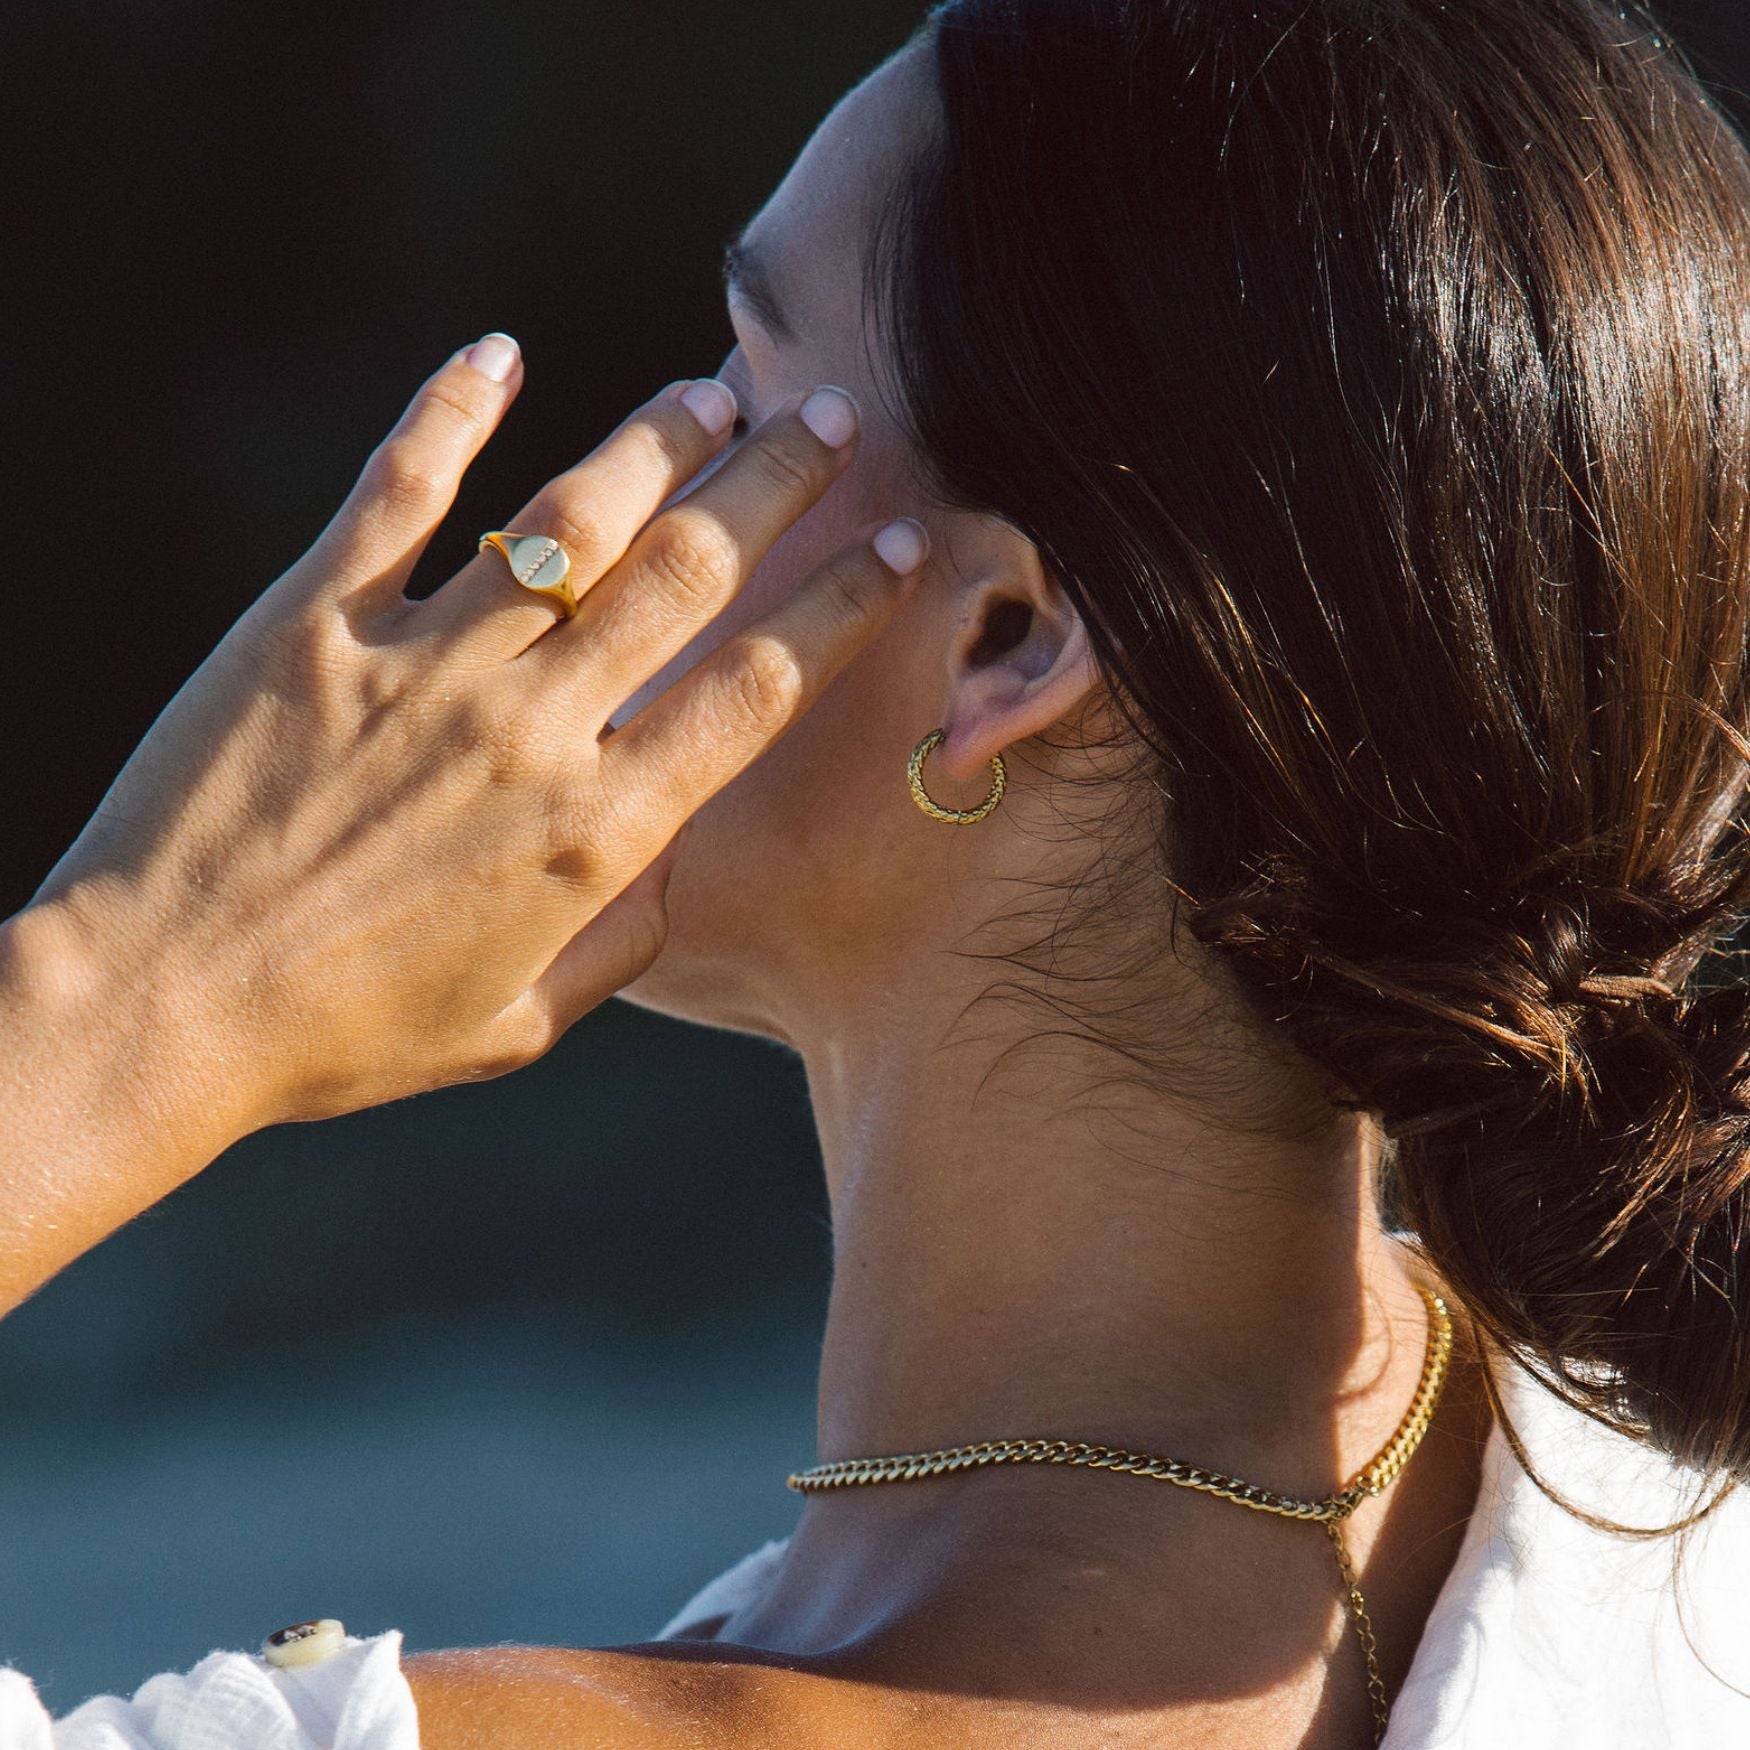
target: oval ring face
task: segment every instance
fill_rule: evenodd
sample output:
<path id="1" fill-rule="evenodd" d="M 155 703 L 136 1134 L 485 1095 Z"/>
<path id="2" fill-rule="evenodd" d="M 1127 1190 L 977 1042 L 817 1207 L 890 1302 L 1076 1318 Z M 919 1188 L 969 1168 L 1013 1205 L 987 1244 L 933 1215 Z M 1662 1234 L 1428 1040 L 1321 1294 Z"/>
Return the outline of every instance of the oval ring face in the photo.
<path id="1" fill-rule="evenodd" d="M 562 583 L 570 569 L 569 557 L 556 539 L 535 535 L 528 535 L 505 541 L 512 572 L 518 583 L 534 589 L 553 589 Z"/>

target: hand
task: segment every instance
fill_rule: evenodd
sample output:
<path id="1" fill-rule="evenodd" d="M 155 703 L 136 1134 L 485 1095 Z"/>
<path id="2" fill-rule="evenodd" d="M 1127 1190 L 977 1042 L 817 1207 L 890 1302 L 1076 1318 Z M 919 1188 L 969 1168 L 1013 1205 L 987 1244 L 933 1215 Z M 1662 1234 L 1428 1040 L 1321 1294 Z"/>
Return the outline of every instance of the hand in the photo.
<path id="1" fill-rule="evenodd" d="M 559 537 L 582 599 L 574 618 L 513 582 L 503 558 L 488 548 L 422 602 L 404 596 L 404 583 L 522 381 L 520 360 L 501 384 L 471 366 L 462 352 L 425 383 L 315 545 L 248 610 L 171 701 L 32 903 L 57 915 L 82 977 L 109 1002 L 147 1003 L 201 1073 L 201 1096 L 236 1112 L 236 1131 L 334 1115 L 455 1082 L 497 1076 L 542 1056 L 576 1019 L 644 971 L 664 944 L 666 876 L 682 823 L 806 711 L 839 668 L 882 630 L 924 554 L 922 527 L 906 521 L 881 546 L 909 569 L 899 576 L 872 545 L 873 526 L 766 616 L 724 642 L 615 732 L 609 716 L 725 606 L 778 537 L 827 491 L 856 446 L 825 443 L 788 402 L 687 496 L 663 508 L 722 449 L 734 398 L 713 383 L 697 396 L 722 415 L 714 435 L 688 408 L 678 383 L 635 412 L 584 461 L 546 484 L 504 527 Z"/>

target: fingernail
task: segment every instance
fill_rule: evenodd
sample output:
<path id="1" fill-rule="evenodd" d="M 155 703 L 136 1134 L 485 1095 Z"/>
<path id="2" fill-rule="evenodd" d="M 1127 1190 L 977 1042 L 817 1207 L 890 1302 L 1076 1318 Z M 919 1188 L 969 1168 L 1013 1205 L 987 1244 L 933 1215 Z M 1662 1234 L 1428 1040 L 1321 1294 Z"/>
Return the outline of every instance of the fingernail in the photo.
<path id="1" fill-rule="evenodd" d="M 921 566 L 929 550 L 928 534 L 923 525 L 914 518 L 902 518 L 885 526 L 873 538 L 874 549 L 885 564 L 898 575 L 907 575 Z"/>
<path id="2" fill-rule="evenodd" d="M 856 404 L 847 392 L 835 387 L 818 388 L 801 406 L 800 415 L 803 422 L 821 441 L 834 448 L 843 447 L 856 433 L 858 421 Z"/>
<path id="3" fill-rule="evenodd" d="M 715 436 L 727 429 L 736 416 L 737 406 L 733 393 L 726 385 L 715 379 L 701 379 L 692 383 L 679 398 L 709 435 Z"/>
<path id="4" fill-rule="evenodd" d="M 470 366 L 496 383 L 506 381 L 514 368 L 519 354 L 518 343 L 508 335 L 495 331 L 478 340 L 467 353 Z"/>

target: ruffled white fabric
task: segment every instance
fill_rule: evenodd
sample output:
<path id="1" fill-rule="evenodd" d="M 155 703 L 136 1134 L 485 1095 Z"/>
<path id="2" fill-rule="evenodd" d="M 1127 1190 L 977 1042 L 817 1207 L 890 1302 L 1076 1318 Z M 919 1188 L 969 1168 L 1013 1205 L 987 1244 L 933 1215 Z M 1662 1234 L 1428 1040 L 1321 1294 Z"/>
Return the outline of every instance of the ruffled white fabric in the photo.
<path id="1" fill-rule="evenodd" d="M 1750 1664 L 1750 1490 L 1738 1490 L 1693 1535 L 1681 1568 L 1681 1616 L 1672 1574 L 1673 1541 L 1620 1539 L 1573 1518 L 1536 1488 L 1497 1425 L 1485 1448 L 1479 1496 L 1457 1559 L 1428 1620 L 1408 1677 L 1395 1702 L 1382 1750 L 1709 1750 L 1750 1745 Z M 1694 1477 L 1563 1404 L 1533 1381 L 1510 1369 L 1502 1380 L 1502 1397 L 1534 1468 L 1553 1489 L 1582 1509 L 1632 1527 L 1663 1527 L 1695 1506 Z M 726 1615 L 759 1596 L 788 1547 L 786 1539 L 769 1541 L 705 1584 L 652 1638 L 667 1639 Z"/>
<path id="2" fill-rule="evenodd" d="M 257 1654 L 219 1649 L 185 1672 L 153 1675 L 128 1699 L 113 1695 L 94 1696 L 60 1718 L 51 1720 L 29 1677 L 12 1667 L 0 1668 L 0 1750 L 419 1750 L 415 1699 L 400 1666 L 402 1631 L 390 1630 L 368 1638 L 347 1635 L 341 1648 L 316 1664 L 280 1669 Z"/>

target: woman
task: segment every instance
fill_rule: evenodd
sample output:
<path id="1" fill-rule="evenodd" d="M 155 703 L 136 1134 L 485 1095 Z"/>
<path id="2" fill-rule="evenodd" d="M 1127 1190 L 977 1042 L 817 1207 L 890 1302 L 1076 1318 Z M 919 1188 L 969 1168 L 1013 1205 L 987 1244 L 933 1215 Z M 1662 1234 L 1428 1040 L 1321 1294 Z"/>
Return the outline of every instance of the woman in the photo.
<path id="1" fill-rule="evenodd" d="M 1647 28 L 1590 0 L 953 1 L 835 108 L 731 255 L 735 431 L 713 388 L 664 392 L 424 603 L 401 596 L 405 575 L 521 377 L 492 337 L 433 377 L 315 548 L 254 606 L 168 709 L 30 908 L 5 926 L 6 1306 L 250 1131 L 516 1068 L 606 996 L 787 1042 L 805 1062 L 833 1203 L 835 1277 L 820 1369 L 819 1463 L 948 1453 L 933 1465 L 802 1475 L 798 1527 L 708 1585 L 647 1643 L 400 1655 L 400 1637 L 297 1624 L 263 1657 L 227 1651 L 53 1727 L 10 1673 L 19 1742 L 413 1743 L 552 1745 L 1637 1745 L 1745 1741 L 1750 1382 L 1738 1261 L 1746 1207 L 1745 993 L 1698 971 L 1750 897 L 1743 841 L 1750 405 L 1750 157 L 1702 90 Z M 537 598 L 569 556 L 580 605 Z"/>

